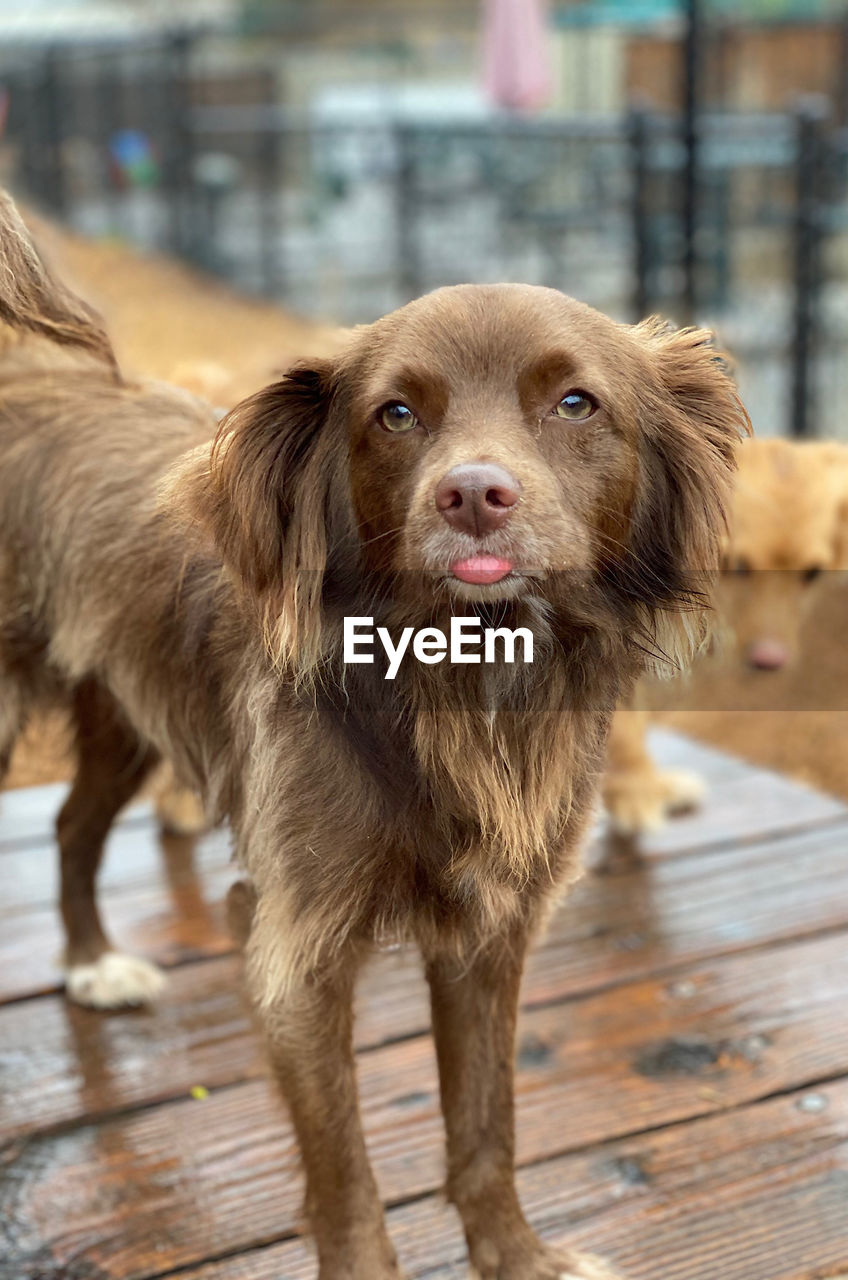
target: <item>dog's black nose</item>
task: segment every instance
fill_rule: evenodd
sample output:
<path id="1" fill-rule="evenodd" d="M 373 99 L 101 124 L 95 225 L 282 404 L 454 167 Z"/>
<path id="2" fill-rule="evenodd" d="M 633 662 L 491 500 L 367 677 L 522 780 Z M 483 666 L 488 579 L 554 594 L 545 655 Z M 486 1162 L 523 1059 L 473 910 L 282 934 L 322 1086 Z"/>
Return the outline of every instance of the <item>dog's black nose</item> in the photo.
<path id="1" fill-rule="evenodd" d="M 435 490 L 435 505 L 452 528 L 480 537 L 502 527 L 518 500 L 521 488 L 520 482 L 501 466 L 486 462 L 474 462 L 456 466 L 444 475 Z"/>

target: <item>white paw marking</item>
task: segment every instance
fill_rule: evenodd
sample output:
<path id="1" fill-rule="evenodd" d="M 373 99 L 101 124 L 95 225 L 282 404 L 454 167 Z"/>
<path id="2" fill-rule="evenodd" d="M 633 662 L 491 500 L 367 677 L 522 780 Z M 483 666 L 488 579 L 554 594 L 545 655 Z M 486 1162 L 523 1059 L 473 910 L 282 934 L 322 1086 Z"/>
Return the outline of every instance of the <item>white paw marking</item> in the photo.
<path id="1" fill-rule="evenodd" d="M 683 770 L 658 771 L 642 783 L 637 775 L 617 794 L 612 794 L 608 801 L 608 811 L 613 829 L 620 835 L 628 837 L 653 834 L 663 828 L 668 818 L 691 812 L 701 806 L 706 793 L 705 784 L 697 774 Z"/>
<path id="2" fill-rule="evenodd" d="M 70 966 L 66 974 L 66 989 L 69 997 L 80 1004 L 99 1009 L 111 1009 L 150 1003 L 159 995 L 165 984 L 165 976 L 157 966 L 143 959 L 112 951 L 104 953 L 95 963 Z"/>

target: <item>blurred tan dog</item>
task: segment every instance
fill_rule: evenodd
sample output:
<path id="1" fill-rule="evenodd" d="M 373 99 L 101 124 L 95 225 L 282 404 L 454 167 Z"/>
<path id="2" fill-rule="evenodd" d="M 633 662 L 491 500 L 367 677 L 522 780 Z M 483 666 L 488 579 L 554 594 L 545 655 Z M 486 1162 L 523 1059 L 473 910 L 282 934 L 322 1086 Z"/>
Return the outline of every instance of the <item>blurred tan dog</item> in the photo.
<path id="1" fill-rule="evenodd" d="M 722 649 L 722 661 L 738 661 L 754 671 L 775 671 L 798 662 L 802 624 L 828 579 L 828 571 L 848 569 L 848 445 L 832 442 L 794 442 L 781 439 L 749 439 L 740 444 L 729 543 L 717 602 L 728 638 Z M 636 705 L 617 711 L 609 744 L 603 800 L 615 831 L 630 836 L 658 828 L 669 816 L 696 807 L 704 795 L 701 780 L 689 772 L 660 770 L 652 759 L 645 741 L 649 715 Z"/>

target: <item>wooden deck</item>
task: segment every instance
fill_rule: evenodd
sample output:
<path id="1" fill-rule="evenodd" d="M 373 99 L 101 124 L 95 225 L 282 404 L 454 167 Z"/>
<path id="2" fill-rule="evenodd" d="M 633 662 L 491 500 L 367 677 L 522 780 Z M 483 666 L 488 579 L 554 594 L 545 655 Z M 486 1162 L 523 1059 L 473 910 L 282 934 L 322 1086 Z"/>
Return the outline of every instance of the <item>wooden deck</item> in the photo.
<path id="1" fill-rule="evenodd" d="M 848 806 L 665 733 L 656 735 L 662 757 L 706 774 L 712 792 L 702 814 L 680 820 L 651 842 L 643 864 L 616 876 L 587 876 L 559 914 L 527 972 L 518 1050 L 520 1189 L 530 1217 L 544 1235 L 606 1255 L 632 1280 L 809 1280 L 848 1275 Z M 117 940 L 168 965 L 171 984 L 157 1011 L 102 1016 L 65 1004 L 52 961 L 59 948 L 51 825 L 61 787 L 4 795 L 0 823 L 0 1271 L 1 1280 L 306 1280 L 315 1264 L 299 1236 L 301 1181 L 290 1127 L 268 1084 L 243 1003 L 220 904 L 232 874 L 225 835 L 160 844 L 146 809 L 130 810 L 113 837 L 104 877 L 104 906 Z M 441 1203 L 442 1135 L 425 994 L 414 954 L 380 955 L 363 977 L 358 1028 L 360 1081 L 366 1129 L 395 1241 L 410 1277 L 450 1280 L 466 1276 L 462 1239 L 453 1212 Z"/>

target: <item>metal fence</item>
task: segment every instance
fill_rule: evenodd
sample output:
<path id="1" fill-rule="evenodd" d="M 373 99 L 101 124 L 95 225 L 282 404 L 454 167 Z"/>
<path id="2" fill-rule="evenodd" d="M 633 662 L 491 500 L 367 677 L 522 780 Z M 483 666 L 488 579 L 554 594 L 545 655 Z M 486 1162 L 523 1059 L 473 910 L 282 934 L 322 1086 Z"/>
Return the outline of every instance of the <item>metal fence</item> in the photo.
<path id="1" fill-rule="evenodd" d="M 236 104 L 231 81 L 209 72 L 182 35 L 143 46 L 1 51 L 0 80 L 11 97 L 7 139 L 16 187 L 84 231 L 123 236 L 145 247 L 167 250 L 302 313 L 347 322 L 367 320 L 440 283 L 516 279 L 558 286 L 624 320 L 658 310 L 686 321 L 685 149 L 680 120 L 635 111 L 625 118 L 488 118 L 423 122 L 394 118 L 342 119 L 283 109 L 260 91 L 256 102 Z M 742 391 L 758 432 L 848 436 L 841 408 L 848 391 L 848 226 L 846 133 L 829 127 L 818 104 L 805 102 L 793 114 L 705 114 L 697 120 L 699 165 L 691 246 L 696 265 L 696 319 L 715 327 L 737 364 Z"/>

